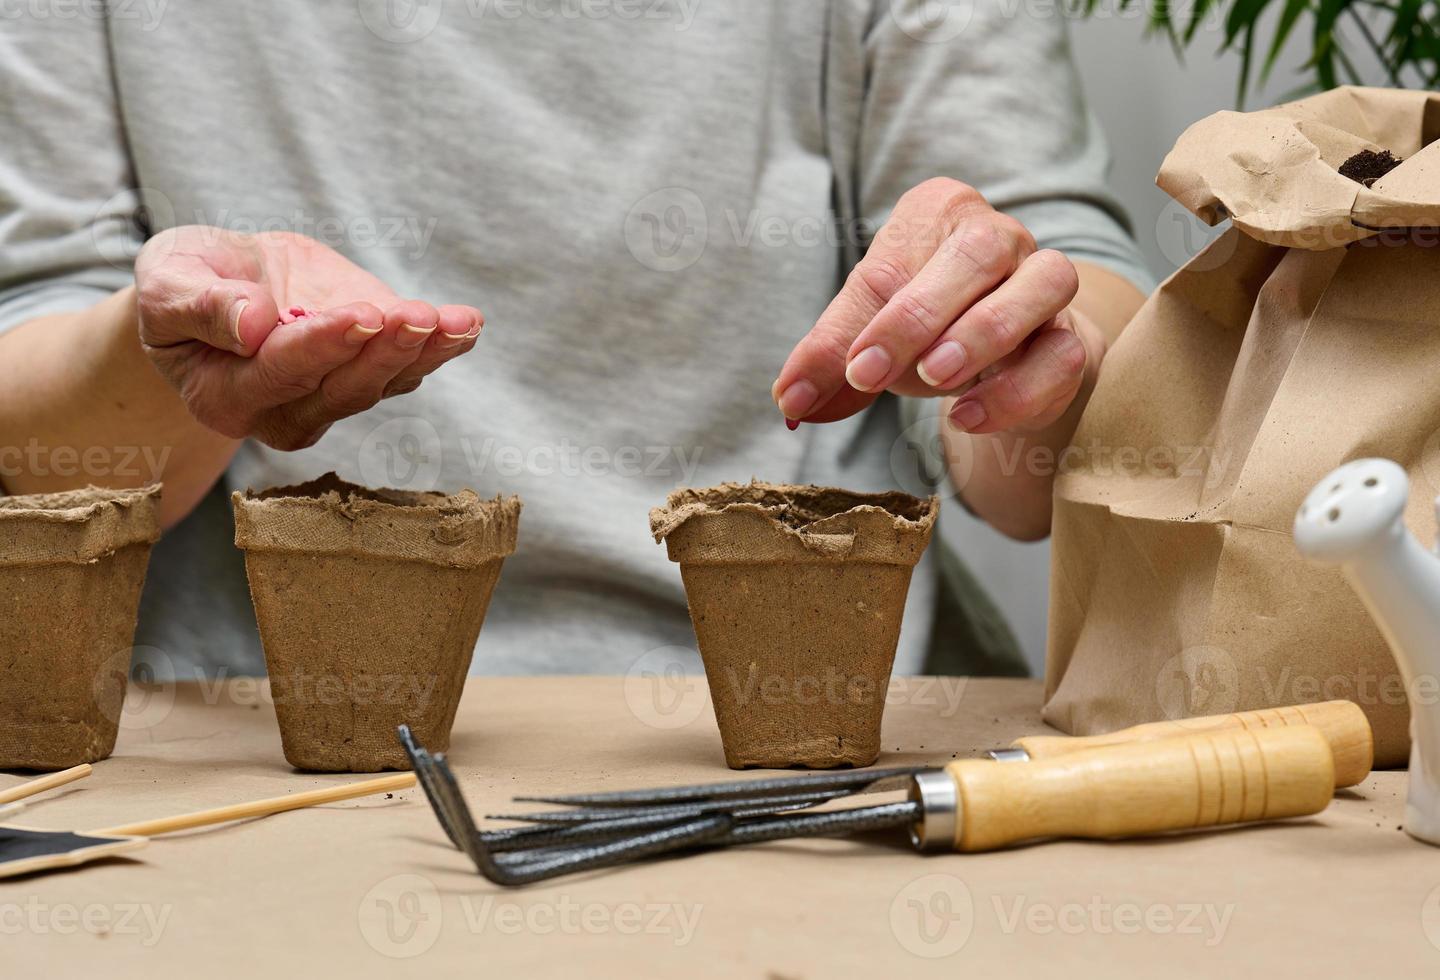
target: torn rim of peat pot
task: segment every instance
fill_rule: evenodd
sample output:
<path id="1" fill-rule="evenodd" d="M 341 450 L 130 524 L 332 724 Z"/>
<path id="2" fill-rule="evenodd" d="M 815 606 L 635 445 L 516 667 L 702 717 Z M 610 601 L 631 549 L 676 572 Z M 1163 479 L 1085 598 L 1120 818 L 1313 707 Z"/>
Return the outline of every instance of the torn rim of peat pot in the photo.
<path id="1" fill-rule="evenodd" d="M 940 508 L 937 497 L 919 498 L 901 492 L 859 493 L 836 488 L 801 485 L 777 485 L 752 480 L 749 484 L 729 483 L 702 489 L 681 488 L 669 494 L 666 507 L 651 509 L 651 530 L 657 542 L 665 541 L 670 560 L 692 564 L 842 561 L 914 566 L 925 550 Z"/>
<path id="2" fill-rule="evenodd" d="M 0 686 L 0 768 L 57 770 L 107 758 L 116 744 L 140 599 L 152 544 L 160 537 L 158 506 L 160 486 L 128 490 L 89 488 L 58 493 L 0 498 Z"/>
<path id="3" fill-rule="evenodd" d="M 157 509 L 162 488 L 158 484 L 135 489 L 115 490 L 95 487 L 45 494 L 0 497 L 0 566 L 64 563 L 88 564 L 131 545 L 151 545 L 161 536 Z"/>
<path id="4" fill-rule="evenodd" d="M 282 551 L 357 555 L 396 560 L 411 560 L 459 568 L 474 567 L 512 555 L 516 547 L 521 501 L 517 496 L 484 499 L 468 488 L 453 494 L 365 487 L 343 481 L 333 471 L 307 483 L 232 494 L 236 523 L 236 545 L 247 551 Z"/>

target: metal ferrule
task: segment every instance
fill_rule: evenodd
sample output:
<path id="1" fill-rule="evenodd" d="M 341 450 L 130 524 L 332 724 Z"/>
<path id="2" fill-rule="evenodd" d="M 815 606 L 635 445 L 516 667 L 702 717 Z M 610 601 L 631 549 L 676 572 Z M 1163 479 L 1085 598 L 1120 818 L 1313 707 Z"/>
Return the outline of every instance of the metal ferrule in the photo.
<path id="1" fill-rule="evenodd" d="M 910 791 L 910 799 L 920 805 L 920 817 L 910 828 L 911 841 L 918 850 L 954 850 L 962 818 L 957 785 L 953 777 L 943 768 L 915 773 Z"/>
<path id="2" fill-rule="evenodd" d="M 1016 747 L 1009 747 L 991 750 L 987 753 L 993 761 L 1004 762 L 1026 762 L 1030 760 L 1029 754 L 1025 749 Z"/>

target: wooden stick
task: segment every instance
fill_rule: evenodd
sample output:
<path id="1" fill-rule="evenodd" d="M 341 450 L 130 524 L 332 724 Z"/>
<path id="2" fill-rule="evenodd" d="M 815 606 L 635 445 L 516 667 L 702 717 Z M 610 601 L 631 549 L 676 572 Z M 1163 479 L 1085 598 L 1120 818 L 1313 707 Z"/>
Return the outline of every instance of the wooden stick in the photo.
<path id="1" fill-rule="evenodd" d="M 411 787 L 417 782 L 414 773 L 400 773 L 366 781 L 229 806 L 172 817 L 125 825 L 92 832 L 99 835 L 116 836 L 151 836 L 272 814 Z"/>
<path id="2" fill-rule="evenodd" d="M 93 770 L 90 764 L 82 764 L 75 767 L 36 778 L 6 790 L 0 790 L 0 805 L 11 803 L 66 784 L 90 775 Z"/>

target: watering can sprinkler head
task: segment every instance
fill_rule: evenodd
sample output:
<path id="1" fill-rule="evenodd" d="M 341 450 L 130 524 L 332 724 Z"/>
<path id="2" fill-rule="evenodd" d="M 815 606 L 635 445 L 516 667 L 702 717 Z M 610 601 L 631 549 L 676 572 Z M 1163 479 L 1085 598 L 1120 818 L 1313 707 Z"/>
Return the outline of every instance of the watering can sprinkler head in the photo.
<path id="1" fill-rule="evenodd" d="M 1440 677 L 1440 567 L 1440 555 L 1424 547 L 1407 528 L 1403 519 L 1409 494 L 1409 481 L 1402 466 L 1385 459 L 1361 459 L 1341 466 L 1323 478 L 1304 500 L 1295 518 L 1294 537 L 1301 554 L 1318 561 L 1338 564 L 1389 644 L 1410 696 L 1411 748 L 1405 830 L 1418 839 L 1440 846 L 1440 706 L 1417 695 L 1420 681 Z"/>
<path id="2" fill-rule="evenodd" d="M 1330 473 L 1308 494 L 1297 513 L 1294 524 L 1294 537 L 1301 554 L 1318 561 L 1345 564 L 1404 535 L 1403 515 L 1409 495 L 1409 481 L 1404 469 L 1392 461 L 1381 459 L 1361 459 L 1343 465 Z"/>

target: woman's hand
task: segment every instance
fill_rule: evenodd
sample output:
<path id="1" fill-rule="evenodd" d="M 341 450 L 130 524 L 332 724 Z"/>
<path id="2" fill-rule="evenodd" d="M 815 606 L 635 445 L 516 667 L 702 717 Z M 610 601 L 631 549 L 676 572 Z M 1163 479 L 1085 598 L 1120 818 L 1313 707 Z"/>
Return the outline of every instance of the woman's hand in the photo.
<path id="1" fill-rule="evenodd" d="M 484 321 L 479 310 L 469 306 L 434 306 L 418 300 L 403 300 L 381 282 L 327 246 L 292 233 L 241 234 L 203 226 L 187 226 L 164 231 L 149 240 L 137 258 L 136 275 L 140 339 L 149 358 L 181 396 L 190 413 L 206 427 L 232 438 L 252 437 L 278 449 L 295 450 L 314 444 L 336 420 L 362 412 L 386 397 L 414 390 L 431 371 L 472 348 Z M 292 307 L 308 312 L 289 323 Z"/>
<path id="2" fill-rule="evenodd" d="M 1062 417 L 1105 352 L 1102 332 L 1069 308 L 1080 284 L 1075 266 L 1058 250 L 1037 250 L 1033 237 L 1018 221 L 994 210 L 977 191 L 957 181 L 936 177 L 905 193 L 842 289 L 784 364 L 771 393 L 787 420 L 821 422 L 842 419 L 868 406 L 883 390 L 911 396 L 959 395 L 947 412 L 955 426 L 972 433 L 1042 430 Z"/>

